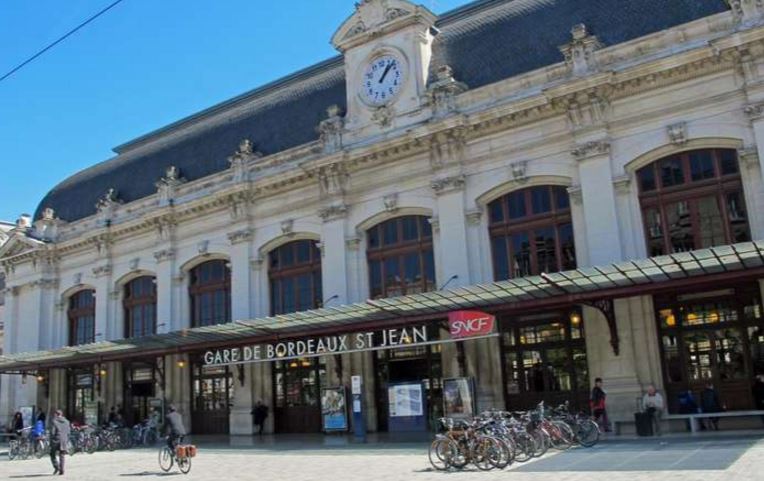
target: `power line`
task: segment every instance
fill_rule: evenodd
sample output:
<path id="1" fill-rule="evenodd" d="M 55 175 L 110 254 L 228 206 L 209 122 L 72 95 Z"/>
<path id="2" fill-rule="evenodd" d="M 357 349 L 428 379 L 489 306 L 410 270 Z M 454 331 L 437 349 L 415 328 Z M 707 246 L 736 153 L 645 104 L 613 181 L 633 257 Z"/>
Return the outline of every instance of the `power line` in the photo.
<path id="1" fill-rule="evenodd" d="M 122 2 L 124 0 L 117 0 L 112 3 L 77 26 L 26 60 L 1 77 L 0 78 L 0 83 L 18 71 L 22 68 L 36 59 L 55 46 L 60 43 L 73 34 Z"/>

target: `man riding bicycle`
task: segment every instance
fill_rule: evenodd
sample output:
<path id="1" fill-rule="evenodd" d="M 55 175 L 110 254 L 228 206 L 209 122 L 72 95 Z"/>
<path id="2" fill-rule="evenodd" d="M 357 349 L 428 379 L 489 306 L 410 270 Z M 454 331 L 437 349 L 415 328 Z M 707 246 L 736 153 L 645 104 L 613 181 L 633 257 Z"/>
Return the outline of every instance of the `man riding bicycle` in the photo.
<path id="1" fill-rule="evenodd" d="M 186 433 L 181 414 L 177 412 L 174 405 L 170 405 L 168 409 L 168 413 L 166 417 L 166 423 L 167 445 L 174 453 L 175 449 L 179 442 L 182 442 L 183 438 L 186 434 Z"/>

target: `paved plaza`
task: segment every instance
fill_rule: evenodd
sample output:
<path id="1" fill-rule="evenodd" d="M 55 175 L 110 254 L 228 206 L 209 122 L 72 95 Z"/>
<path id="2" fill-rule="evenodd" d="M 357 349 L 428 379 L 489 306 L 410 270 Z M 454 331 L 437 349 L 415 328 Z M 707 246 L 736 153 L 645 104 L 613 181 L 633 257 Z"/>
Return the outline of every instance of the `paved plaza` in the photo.
<path id="1" fill-rule="evenodd" d="M 211 480 L 293 480 L 297 481 L 350 480 L 378 481 L 403 480 L 498 480 L 510 477 L 521 480 L 605 480 L 610 481 L 631 480 L 761 480 L 764 469 L 764 434 L 739 435 L 704 438 L 681 437 L 643 440 L 614 440 L 605 442 L 592 449 L 576 449 L 562 453 L 553 453 L 531 463 L 514 465 L 510 471 L 480 472 L 474 469 L 453 473 L 435 472 L 429 467 L 424 443 L 381 443 L 358 445 L 341 442 L 316 442 L 312 439 L 302 443 L 296 439 L 273 442 L 240 442 L 236 445 L 212 440 L 202 441 L 200 455 L 195 459 L 189 478 Z M 135 449 L 126 451 L 88 455 L 77 454 L 69 459 L 67 477 L 81 481 L 152 479 L 168 476 L 183 477 L 176 469 L 167 474 L 159 472 L 156 449 Z M 3 455 L 0 459 L 0 479 L 31 479 L 49 476 L 52 472 L 48 459 L 9 462 Z"/>

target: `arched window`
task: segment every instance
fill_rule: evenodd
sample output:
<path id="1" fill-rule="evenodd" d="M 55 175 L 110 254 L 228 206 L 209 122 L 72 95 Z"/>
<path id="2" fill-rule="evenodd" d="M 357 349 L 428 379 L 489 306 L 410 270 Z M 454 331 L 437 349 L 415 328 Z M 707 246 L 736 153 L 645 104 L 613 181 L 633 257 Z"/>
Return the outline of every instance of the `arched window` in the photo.
<path id="1" fill-rule="evenodd" d="M 213 325 L 226 323 L 231 321 L 231 299 L 230 290 L 231 282 L 230 270 L 226 260 L 213 260 L 202 263 L 191 270 L 190 275 L 190 286 L 189 291 L 191 299 L 192 326 L 196 327 Z"/>
<path id="2" fill-rule="evenodd" d="M 72 346 L 94 343 L 95 339 L 95 290 L 83 290 L 72 295 L 69 300 L 69 307 L 67 312 L 69 323 L 69 345 Z"/>
<path id="3" fill-rule="evenodd" d="M 125 338 L 141 337 L 154 334 L 156 333 L 156 321 L 157 303 L 156 282 L 154 277 L 150 276 L 144 276 L 135 279 L 126 284 L 124 290 L 124 298 L 123 302 L 125 319 Z"/>
<path id="4" fill-rule="evenodd" d="M 321 255 L 316 241 L 309 240 L 300 240 L 285 244 L 271 251 L 269 255 L 269 272 L 271 303 L 271 315 L 276 315 L 312 309 L 320 307 L 322 302 Z"/>
<path id="5" fill-rule="evenodd" d="M 435 275 L 432 236 L 432 229 L 428 218 L 424 216 L 406 216 L 392 219 L 374 226 L 367 231 L 367 254 L 369 269 L 371 298 L 392 297 L 435 290 Z"/>
<path id="6" fill-rule="evenodd" d="M 731 149 L 707 149 L 686 152 L 661 159 L 637 171 L 640 201 L 645 229 L 648 252 L 650 256 L 655 256 L 750 240 L 750 235 L 744 198 L 736 151 Z"/>
<path id="7" fill-rule="evenodd" d="M 491 239 L 494 275 L 496 281 L 576 268 L 575 248 L 569 198 L 566 188 L 559 186 L 538 186 L 515 191 L 491 202 L 488 207 L 489 213 L 489 229 Z"/>

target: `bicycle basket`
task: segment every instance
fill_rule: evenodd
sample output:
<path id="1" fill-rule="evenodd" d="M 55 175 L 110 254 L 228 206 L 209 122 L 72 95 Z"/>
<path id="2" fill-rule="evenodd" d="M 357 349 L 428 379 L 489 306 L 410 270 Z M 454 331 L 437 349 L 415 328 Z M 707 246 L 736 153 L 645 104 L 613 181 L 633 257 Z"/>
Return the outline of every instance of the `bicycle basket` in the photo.
<path id="1" fill-rule="evenodd" d="M 187 446 L 182 445 L 178 445 L 176 448 L 176 457 L 179 458 L 184 458 L 188 457 L 188 451 Z"/>
<path id="2" fill-rule="evenodd" d="M 190 458 L 196 457 L 197 451 L 197 447 L 194 445 L 188 445 L 187 448 L 187 453 L 188 457 L 192 457 Z"/>

